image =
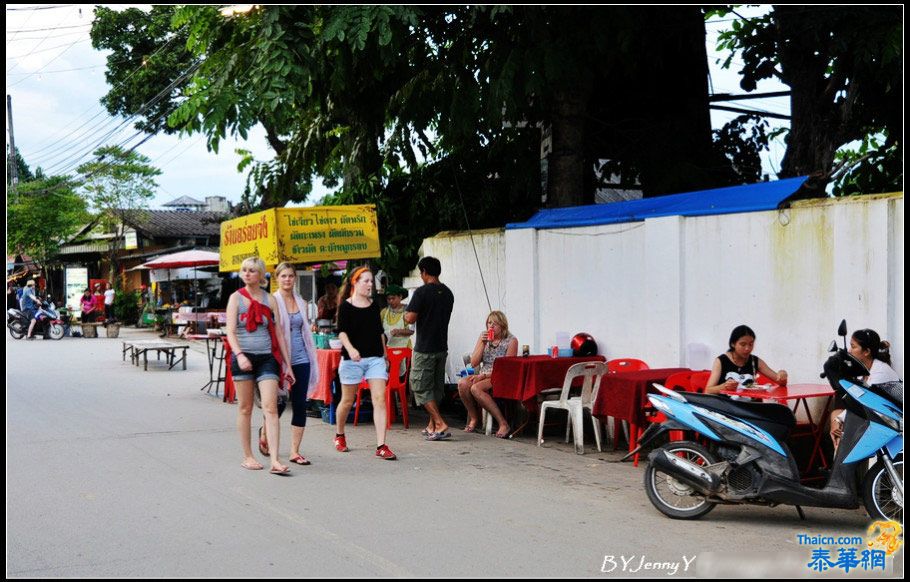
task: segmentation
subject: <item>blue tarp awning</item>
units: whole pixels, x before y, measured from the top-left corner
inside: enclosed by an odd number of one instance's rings
[[[797,177],[783,180],[678,194],[621,202],[541,210],[526,222],[506,224],[506,229],[517,229],[528,228],[543,229],[601,225],[640,221],[650,218],[665,216],[697,216],[774,210],[800,189],[808,177]]]

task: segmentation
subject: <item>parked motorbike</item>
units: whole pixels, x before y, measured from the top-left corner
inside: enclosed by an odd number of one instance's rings
[[[9,308],[7,312],[7,326],[11,336],[15,339],[21,339],[27,332],[29,325],[29,319],[21,310],[13,308]]]
[[[65,331],[63,322],[54,304],[48,300],[40,304],[38,311],[36,315],[37,322],[33,331],[33,335],[41,334],[46,339],[60,340],[64,337]]]
[[[845,340],[842,350],[833,341],[823,373],[835,391],[845,396],[846,412],[842,438],[836,452],[827,483],[820,489],[802,485],[797,464],[785,441],[796,422],[792,411],[784,405],[736,401],[720,395],[677,392],[658,386],[661,395],[648,395],[652,405],[667,417],[663,423],[653,425],[639,438],[639,446],[626,457],[631,456],[666,432],[673,430],[695,431],[708,442],[707,446],[691,441],[671,442],[651,452],[644,480],[647,497],[659,511],[674,519],[696,519],[708,513],[718,504],[795,505],[802,517],[801,506],[857,509],[862,502],[872,518],[903,522],[903,397],[902,382],[867,386],[861,381],[870,372],[846,350],[846,322],[842,321],[837,333]],[[874,456],[876,463],[861,478],[861,471]]]

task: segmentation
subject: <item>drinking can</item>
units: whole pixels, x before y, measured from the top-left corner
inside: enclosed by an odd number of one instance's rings
[[[491,328],[489,328],[487,332],[488,340],[492,342],[494,339],[494,330]]]
[[[522,348],[522,356],[524,357],[528,357],[529,355],[529,345],[523,345]]]
[[[559,349],[557,345],[555,345],[551,347],[551,357],[553,358],[557,358],[559,354]]]

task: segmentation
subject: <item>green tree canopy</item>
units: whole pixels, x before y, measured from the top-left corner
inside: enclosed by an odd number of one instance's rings
[[[840,160],[848,164],[842,168],[839,192],[847,185],[873,187],[877,191],[902,189],[902,159],[903,107],[902,6],[823,6],[779,5],[761,17],[736,19],[730,31],[720,34],[719,47],[732,51],[725,65],[729,67],[735,54],[743,60],[741,87],[752,92],[761,79],[776,78],[791,88],[791,127],[781,171],[782,176],[814,174],[831,177],[838,148],[855,141],[862,141],[861,149],[841,155]]]
[[[157,185],[154,178],[161,174],[160,170],[150,165],[150,159],[136,152],[125,150],[119,146],[104,146],[94,152],[95,159],[78,167],[77,171],[81,176],[83,190],[92,210],[100,215],[103,227],[110,231],[114,231],[125,221],[136,222],[153,197]],[[116,273],[116,251],[119,246],[119,231],[118,236],[112,240],[110,245],[111,279]]]
[[[20,184],[18,201],[7,199],[7,250],[8,254],[18,251],[30,255],[38,264],[45,265],[54,258],[62,244],[90,219],[85,200],[75,192],[68,177],[60,176],[51,178],[34,180]]]

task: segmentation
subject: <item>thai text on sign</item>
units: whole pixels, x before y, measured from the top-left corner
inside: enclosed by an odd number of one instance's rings
[[[380,257],[380,247],[375,205],[350,205],[348,206],[329,206],[306,208],[287,208],[279,210],[278,223],[279,227],[278,238],[279,252],[285,260],[296,263],[308,263],[326,261]]]
[[[293,263],[308,263],[328,261],[379,257],[381,255],[375,205],[350,205],[346,206],[332,206],[272,209],[224,222],[221,226],[221,271],[237,271],[245,258],[258,255],[268,266],[273,267],[284,260]]]

